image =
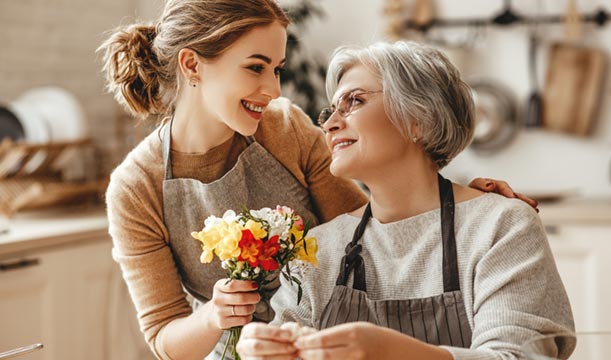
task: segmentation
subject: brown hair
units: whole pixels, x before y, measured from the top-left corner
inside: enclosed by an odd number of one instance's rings
[[[215,59],[243,35],[255,27],[267,25],[277,21],[285,27],[290,23],[287,16],[274,0],[168,0],[161,17],[155,26],[137,24],[117,29],[97,50],[104,52],[103,67],[107,82],[107,90],[114,95],[116,99],[137,117],[145,118],[151,115],[165,115],[172,112],[179,84],[178,73],[178,54],[181,49],[190,48],[206,59]]]

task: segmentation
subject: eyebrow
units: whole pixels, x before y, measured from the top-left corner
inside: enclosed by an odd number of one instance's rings
[[[362,88],[358,87],[357,87],[350,90],[343,92],[337,99],[333,99],[333,100],[332,104],[337,102],[338,99],[342,97],[349,94],[359,90],[362,91],[367,91]]]
[[[254,54],[250,56],[249,55],[248,59],[258,59],[263,61],[268,64],[270,64],[272,63],[272,59],[264,55],[260,54]],[[280,65],[281,64],[285,63],[286,59],[283,59],[280,61]]]

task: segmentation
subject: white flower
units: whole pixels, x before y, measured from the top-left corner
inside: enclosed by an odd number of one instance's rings
[[[249,272],[245,270],[241,272],[242,279],[243,278],[248,278],[249,276]]]
[[[260,267],[256,267],[254,270],[255,275],[256,274],[259,274],[260,272]]]
[[[210,215],[209,217],[205,219],[204,224],[205,224],[204,229],[204,231],[208,230],[214,227],[222,221],[223,221],[223,219]]]
[[[233,223],[236,221],[237,217],[236,213],[232,210],[227,210],[223,215],[223,217],[222,217],[225,222],[229,224]]]

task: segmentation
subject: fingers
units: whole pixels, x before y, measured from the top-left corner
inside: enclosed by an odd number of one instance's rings
[[[475,178],[469,183],[469,187],[477,189],[481,191],[488,192],[494,192],[509,198],[515,198],[516,196],[513,190],[507,182],[500,180],[491,179],[487,178]]]
[[[470,182],[468,186],[485,192],[490,192],[494,190],[494,183],[491,179],[481,178],[475,178]]]
[[[312,360],[335,359],[348,359],[355,360],[366,359],[367,357],[364,351],[360,348],[334,347],[335,348],[316,349],[300,350],[298,353],[299,358],[303,360]]]
[[[538,207],[538,203],[537,201],[526,196],[520,193],[515,193],[516,197],[521,200],[525,202],[536,210],[537,214],[539,211]]]
[[[240,292],[250,292],[255,290],[259,287],[255,281],[243,280],[230,280],[225,278],[219,280],[215,283],[214,288],[227,293]]]
[[[252,321],[252,315],[255,311],[256,305],[260,300],[260,295],[256,290],[257,286],[256,282],[235,280],[221,279],[215,283],[211,304],[214,308],[213,312],[215,319],[216,326],[221,329],[226,329],[237,326],[242,326]]]
[[[245,326],[242,330],[240,339],[237,345],[237,351],[243,359],[275,359],[273,360],[294,359],[296,356],[296,349],[292,344],[290,340],[290,332],[272,325],[257,323],[252,323]]]

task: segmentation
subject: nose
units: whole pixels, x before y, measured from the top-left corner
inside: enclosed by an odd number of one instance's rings
[[[262,93],[267,96],[268,96],[272,99],[276,99],[276,98],[280,97],[281,93],[280,84],[280,80],[272,71],[271,75],[267,75],[262,86]]]
[[[322,127],[323,129],[326,133],[330,133],[344,128],[345,126],[345,118],[340,115],[338,111],[334,111],[331,115],[323,125]]]

